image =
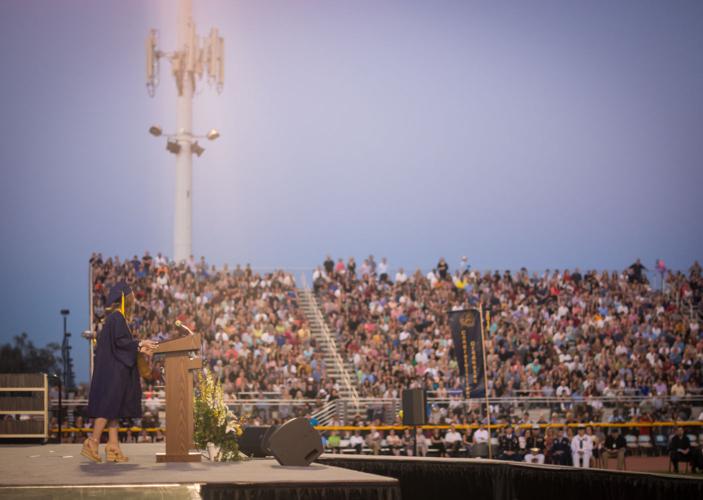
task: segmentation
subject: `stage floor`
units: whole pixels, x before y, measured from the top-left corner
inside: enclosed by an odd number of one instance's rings
[[[123,451],[131,460],[126,463],[93,463],[80,455],[81,445],[48,445],[0,445],[0,498],[21,498],[92,497],[104,496],[125,497],[127,487],[130,496],[145,498],[200,498],[200,491],[207,485],[212,485],[211,489],[250,490],[297,488],[320,489],[331,487],[361,490],[398,490],[397,479],[316,463],[308,467],[283,467],[272,459],[254,459],[231,463],[212,463],[204,459],[201,463],[156,463],[155,453],[164,451],[164,444],[122,444]],[[392,492],[387,498],[398,498]]]

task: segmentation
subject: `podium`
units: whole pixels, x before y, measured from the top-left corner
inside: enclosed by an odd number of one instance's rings
[[[202,369],[202,360],[199,355],[191,356],[191,352],[195,351],[199,354],[201,347],[201,337],[198,333],[167,341],[159,344],[153,353],[164,355],[165,359],[166,427],[166,433],[165,437],[166,449],[165,453],[156,453],[156,462],[198,462],[202,459],[200,452],[190,452],[194,447],[193,440],[194,428],[193,405],[194,393],[193,374],[192,370]]]

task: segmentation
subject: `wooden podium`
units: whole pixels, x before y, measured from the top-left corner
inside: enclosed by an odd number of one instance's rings
[[[202,360],[200,356],[191,356],[192,352],[200,353],[201,345],[201,338],[200,334],[195,334],[160,343],[154,351],[154,354],[163,354],[165,358],[166,425],[165,441],[166,445],[166,453],[156,453],[156,462],[199,462],[201,458],[201,452],[190,452],[194,447],[193,440],[194,426],[193,409],[194,387],[192,370],[202,369]]]

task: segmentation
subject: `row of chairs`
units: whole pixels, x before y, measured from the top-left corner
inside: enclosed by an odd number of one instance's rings
[[[630,454],[643,454],[651,455],[655,453],[660,454],[666,454],[668,451],[670,436],[658,433],[654,435],[654,442],[650,435],[641,435],[637,436],[633,434],[629,434],[625,435],[627,445],[627,449]],[[691,433],[687,435],[692,447],[696,448],[703,445],[703,433],[696,435]]]

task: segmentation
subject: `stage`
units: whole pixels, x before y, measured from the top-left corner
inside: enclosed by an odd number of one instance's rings
[[[317,462],[399,479],[403,500],[416,500],[462,498],[481,500],[585,500],[661,499],[676,500],[703,498],[703,476],[676,476],[672,475],[597,469],[580,469],[568,467],[482,459],[339,455],[325,454]]]
[[[400,500],[399,482],[392,478],[316,463],[308,467],[283,467],[272,459],[255,459],[232,463],[212,463],[204,459],[201,463],[156,463],[155,453],[164,451],[164,444],[124,444],[122,449],[131,460],[127,463],[93,463],[80,455],[81,445],[8,445],[0,446],[0,498],[37,499],[42,498],[128,498],[211,499],[238,498],[256,500],[293,497],[302,498],[353,498],[383,500]]]
[[[8,445],[0,446],[0,498],[37,499],[107,498],[178,499],[235,499],[258,500],[293,498],[395,500],[470,498],[478,500],[561,500],[565,498],[590,500],[662,498],[666,499],[703,498],[703,476],[681,476],[596,469],[584,470],[571,467],[543,466],[493,460],[374,456],[324,455],[309,467],[282,467],[272,459],[255,459],[232,463],[155,463],[155,453],[163,451],[163,444],[125,444],[123,448],[131,462],[95,464],[80,456],[81,445]]]

